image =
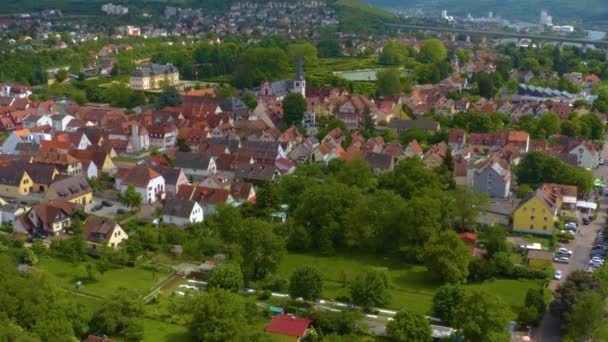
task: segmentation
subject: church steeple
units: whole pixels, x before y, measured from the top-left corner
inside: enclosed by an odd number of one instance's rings
[[[304,76],[303,65],[302,51],[300,49],[299,53],[297,65],[296,79],[297,81],[301,81],[305,80]]]
[[[300,49],[298,58],[296,76],[294,81],[293,82],[292,92],[299,93],[304,97],[306,97],[306,83],[304,75],[303,64],[302,52]]]

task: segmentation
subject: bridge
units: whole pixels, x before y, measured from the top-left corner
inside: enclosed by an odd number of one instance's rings
[[[484,37],[484,39],[488,37],[493,38],[504,38],[527,39],[534,41],[544,41],[557,43],[561,47],[562,43],[580,44],[584,50],[590,45],[608,50],[608,41],[602,40],[598,41],[594,41],[578,38],[573,38],[557,36],[549,36],[517,33],[488,31],[473,30],[445,27],[438,27],[411,25],[385,23],[385,26],[400,29],[414,31],[422,31],[444,33],[451,33],[453,41],[456,34],[463,34],[467,37],[467,41],[470,41],[471,34]]]

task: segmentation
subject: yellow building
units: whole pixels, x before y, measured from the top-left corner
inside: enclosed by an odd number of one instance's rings
[[[559,197],[546,193],[542,189],[538,189],[521,202],[519,206],[515,209],[513,216],[513,231],[518,232],[542,235],[552,235],[554,231],[557,218],[558,211],[561,205]]]
[[[130,88],[136,90],[151,90],[160,89],[166,86],[173,86],[179,84],[179,70],[174,66],[169,64],[165,65],[153,64],[140,64],[130,77]]]
[[[25,170],[16,168],[8,167],[0,167],[0,195],[4,196],[15,197],[22,195],[26,195],[30,193],[33,189],[34,184],[30,176]]]
[[[528,250],[527,255],[527,263],[529,267],[534,268],[540,269],[544,269],[548,268],[552,266],[553,252],[549,251],[537,250]]]
[[[71,203],[84,205],[92,202],[93,192],[86,178],[82,173],[74,176],[62,179],[51,184],[45,198],[50,199],[60,198]]]

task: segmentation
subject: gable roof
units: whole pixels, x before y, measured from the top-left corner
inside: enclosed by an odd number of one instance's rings
[[[275,316],[274,316],[270,323],[264,328],[264,331],[267,332],[290,336],[301,337],[305,335],[308,328],[312,322],[311,320],[304,318],[298,317],[288,314],[280,314]]]
[[[89,184],[84,174],[80,174],[68,177],[67,177],[54,182],[50,185],[50,189],[54,190],[60,198],[67,200],[82,196],[83,195],[92,192],[92,189]]]
[[[185,152],[178,152],[176,156],[175,167],[199,170],[207,170],[211,161],[211,157],[207,155],[195,153]]]
[[[195,201],[183,199],[174,199],[166,202],[163,208],[163,215],[165,215],[183,218],[189,218],[194,208],[197,203]]]
[[[92,242],[100,242],[107,241],[112,235],[117,226],[117,223],[109,219],[103,218],[99,218],[94,216],[90,216],[87,220],[83,233],[86,239]]]
[[[131,185],[131,184],[137,187],[147,187],[150,181],[153,179],[161,176],[158,172],[153,169],[149,167],[143,166],[136,166],[131,169],[126,171],[122,174],[123,178],[122,180],[122,184]]]

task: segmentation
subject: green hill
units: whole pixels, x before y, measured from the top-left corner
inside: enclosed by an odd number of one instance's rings
[[[608,0],[580,0],[576,1],[568,0],[365,0],[371,4],[382,7],[395,9],[416,8],[432,13],[445,9],[452,14],[464,16],[468,13],[478,16],[485,15],[490,11],[505,18],[522,19],[533,21],[537,21],[541,10],[547,10],[557,23],[572,21],[580,23],[595,22],[608,23]]]

